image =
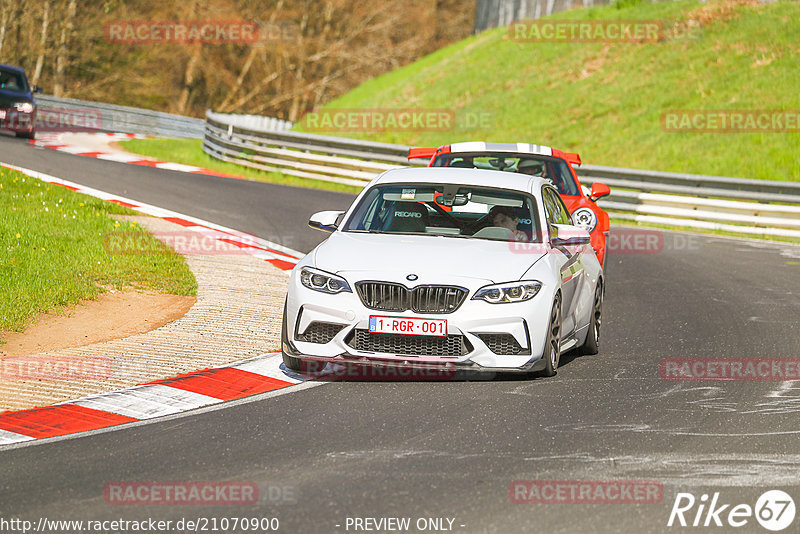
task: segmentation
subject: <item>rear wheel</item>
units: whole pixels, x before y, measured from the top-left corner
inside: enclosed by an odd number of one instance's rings
[[[548,328],[548,333],[543,357],[547,363],[542,373],[545,377],[551,377],[557,374],[557,369],[560,358],[561,330],[561,306],[560,297],[557,296],[554,301],[550,316]]]
[[[30,139],[34,139],[35,137],[35,132],[33,131],[31,132],[15,132],[16,137],[21,138]]]
[[[586,355],[593,355],[599,353],[599,343],[602,321],[602,309],[604,294],[602,282],[598,281],[597,288],[596,288],[589,328],[585,342],[580,349],[580,353]]]

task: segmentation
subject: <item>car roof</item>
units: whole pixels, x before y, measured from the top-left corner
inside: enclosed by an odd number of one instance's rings
[[[403,168],[386,171],[376,179],[376,184],[404,183],[437,184],[451,184],[481,186],[523,191],[537,190],[543,185],[551,183],[545,179],[525,174],[521,174],[504,171],[463,168],[420,167],[418,168]]]
[[[13,71],[24,75],[25,74],[25,70],[23,68],[11,65],[5,64],[0,63],[0,69],[3,69]]]
[[[536,155],[553,156],[553,149],[547,146],[525,143],[506,143],[484,142],[460,142],[450,144],[450,153],[489,152],[493,152],[526,153]]]

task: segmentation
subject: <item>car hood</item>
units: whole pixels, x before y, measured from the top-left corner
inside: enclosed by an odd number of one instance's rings
[[[459,281],[466,285],[470,279],[482,283],[498,283],[517,280],[543,255],[539,247],[534,251],[524,250],[510,242],[435,236],[368,234],[336,231],[314,251],[314,263],[317,268],[345,276],[351,274],[360,279],[377,279],[404,283],[408,285],[407,276],[414,273],[419,278],[413,284],[455,283]]]
[[[29,93],[20,92],[16,92],[5,90],[0,89],[0,107],[7,107],[15,103],[20,102],[28,102],[35,105],[35,103],[33,99]]]

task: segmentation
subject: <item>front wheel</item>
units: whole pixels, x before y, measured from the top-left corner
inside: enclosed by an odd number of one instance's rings
[[[601,330],[602,318],[602,309],[604,294],[602,283],[598,281],[597,288],[596,288],[589,328],[585,342],[580,349],[580,353],[586,355],[596,355],[599,351],[599,342]]]
[[[561,307],[560,298],[556,297],[554,301],[550,316],[547,339],[543,356],[546,360],[546,365],[542,373],[546,377],[551,377],[557,374],[556,370],[558,366],[560,358],[561,330]]]
[[[21,138],[23,138],[31,140],[35,138],[35,131],[31,131],[33,132],[15,132],[16,137]]]
[[[318,373],[326,366],[326,362],[308,361],[295,357],[289,355],[285,352],[284,347],[287,343],[288,339],[287,330],[287,307],[285,302],[283,317],[281,335],[281,349],[283,362],[287,369],[295,372],[304,373]]]
[[[287,368],[293,371],[300,372],[303,363],[301,359],[286,354],[284,348],[288,341],[287,328],[287,305],[288,299],[285,301],[283,314],[281,336],[281,340],[282,358],[284,363]]]

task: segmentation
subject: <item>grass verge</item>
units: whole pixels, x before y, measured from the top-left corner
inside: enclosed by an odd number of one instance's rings
[[[202,140],[196,139],[156,139],[134,139],[121,141],[120,145],[124,150],[166,161],[196,166],[253,180],[284,185],[353,193],[360,192],[361,188],[348,185],[296,177],[275,172],[267,172],[215,159],[202,151]]]
[[[29,322],[39,314],[96,297],[110,287],[117,289],[133,287],[180,295],[195,295],[197,287],[196,280],[181,256],[169,250],[163,250],[161,242],[134,223],[114,219],[114,215],[135,215],[130,209],[35,179],[13,170],[0,167],[0,288],[0,330],[22,331]],[[150,245],[149,250],[160,250],[157,254],[110,254],[106,246],[108,234],[120,230],[143,233],[138,242]]]
[[[572,20],[659,20],[669,31],[665,39],[655,42],[519,42],[504,28],[491,30],[446,47],[414,63],[368,81],[324,106],[316,116],[336,110],[362,110],[410,109],[451,111],[456,119],[452,128],[440,129],[441,123],[379,131],[305,129],[317,133],[421,146],[437,146],[453,142],[476,140],[538,143],[580,153],[585,163],[622,167],[773,180],[800,180],[800,131],[784,120],[785,131],[742,133],[719,131],[702,133],[684,130],[674,133],[661,124],[668,111],[761,110],[788,110],[795,118],[800,107],[800,40],[800,3],[788,1],[765,3],[754,0],[681,0],[674,2],[641,2],[633,0],[612,5],[557,13],[548,18]],[[303,129],[302,119],[295,129]]]

